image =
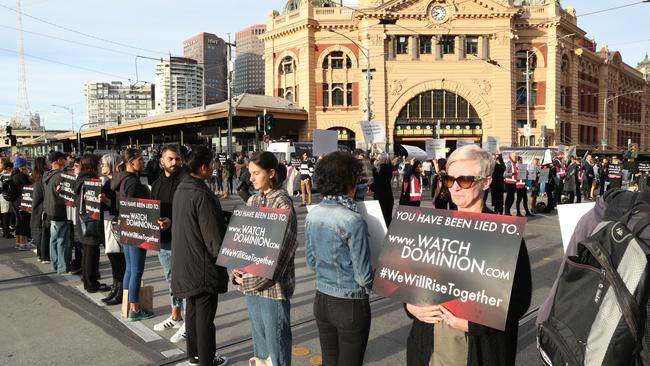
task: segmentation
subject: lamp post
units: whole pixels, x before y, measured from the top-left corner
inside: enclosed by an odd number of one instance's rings
[[[86,123],[81,125],[80,124],[77,134],[77,147],[80,155],[82,155],[81,138],[81,129],[86,126],[90,125],[90,123]]]
[[[352,39],[348,36],[339,32],[335,31],[334,29],[328,28],[327,31],[334,33],[343,37],[347,39],[356,45],[365,57],[367,62],[366,69],[361,71],[363,71],[366,73],[367,88],[366,102],[367,106],[366,115],[366,119],[369,123],[372,119],[371,102],[372,104],[371,95],[371,88],[372,72],[376,71],[376,69],[371,69],[370,64],[370,50],[362,46],[357,42]],[[386,152],[388,152],[388,146],[389,142],[388,135],[388,130],[386,127]]]
[[[71,113],[71,131],[73,131],[73,133],[75,129],[74,124],[74,112],[73,108],[68,106],[56,105],[52,104],[51,106],[53,107],[60,108],[66,110]]]
[[[606,130],[607,118],[607,113],[608,103],[619,98],[619,97],[627,95],[642,93],[645,91],[643,90],[637,90],[635,91],[627,92],[616,95],[609,97],[606,96],[604,99],[604,104],[603,123],[603,127],[601,143],[603,151],[604,151],[607,145],[607,134]]]

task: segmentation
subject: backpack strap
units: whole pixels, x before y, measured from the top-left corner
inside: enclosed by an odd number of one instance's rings
[[[645,209],[641,210],[634,210],[630,212],[633,213],[643,213],[644,215],[635,225],[632,229],[632,233],[633,233],[635,237],[638,237],[641,231],[650,225],[650,207],[645,206]]]

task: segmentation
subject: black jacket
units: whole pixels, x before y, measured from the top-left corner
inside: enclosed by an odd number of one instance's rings
[[[33,229],[43,228],[42,219],[44,196],[44,188],[42,180],[39,180],[33,183],[32,208],[32,212],[30,222],[30,227]]]
[[[217,257],[219,253],[226,228],[220,203],[204,182],[187,174],[179,185],[173,199],[172,230],[172,274],[171,286],[173,295],[180,298],[186,298],[205,293],[223,293],[227,291],[228,275],[226,269],[215,264]]]
[[[67,218],[65,202],[58,194],[59,186],[62,179],[61,177],[62,171],[56,170],[52,170],[45,173],[43,178],[44,194],[43,210],[47,216],[48,220],[53,221],[67,221]]]
[[[148,187],[141,182],[137,174],[132,173],[126,172],[119,172],[115,173],[112,180],[111,179],[110,188],[117,193],[117,209],[119,212],[119,201],[120,197],[148,199],[150,198],[150,193]]]
[[[470,322],[467,333],[468,341],[468,366],[514,366],[517,350],[517,344],[519,321],[523,316],[530,306],[532,295],[532,286],[530,262],[526,246],[522,238],[517,262],[508,312],[505,331],[502,331],[478,324]],[[414,318],[413,323],[407,342],[407,366],[428,366],[433,352],[434,325],[422,322]],[[487,213],[493,213],[487,210],[483,211]]]
[[[98,177],[91,173],[80,173],[77,177],[73,185],[73,187],[75,194],[75,208],[76,206],[74,221],[74,234],[75,240],[87,245],[101,245],[104,241],[103,224],[97,226],[101,229],[98,236],[94,237],[84,237],[83,234],[80,223],[80,211],[79,209],[82,198],[82,189],[83,189],[85,180],[90,179],[97,179]]]
[[[172,176],[168,177],[163,173],[159,177],[152,185],[151,190],[152,194],[151,197],[156,200],[160,200],[160,217],[172,219],[173,207],[173,198],[178,186],[182,180],[185,174],[181,168]],[[171,250],[172,229],[171,226],[168,230],[160,232],[160,241],[162,249]]]

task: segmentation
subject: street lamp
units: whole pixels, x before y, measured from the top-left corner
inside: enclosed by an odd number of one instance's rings
[[[71,131],[73,131],[73,133],[75,129],[74,126],[74,113],[73,108],[68,106],[56,105],[52,104],[51,106],[53,107],[60,108],[66,110],[71,113]]]
[[[608,103],[619,98],[619,97],[627,95],[642,93],[645,91],[643,90],[637,90],[635,91],[627,92],[616,95],[609,97],[606,96],[604,99],[604,104],[603,125],[603,129],[601,143],[603,151],[604,151],[607,145],[607,134],[606,130],[607,118],[607,113]]]

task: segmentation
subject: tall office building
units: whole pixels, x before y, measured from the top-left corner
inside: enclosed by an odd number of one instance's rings
[[[118,123],[143,117],[146,117],[148,112],[154,108],[153,102],[154,98],[154,86],[149,84],[134,86],[117,81],[107,82],[100,82],[88,81],[85,85],[86,104],[89,124],[91,128]]]
[[[226,45],[224,40],[213,34],[203,32],[184,41],[183,45],[184,53],[184,57],[195,60],[203,67],[204,73],[204,84],[206,104],[214,104],[223,101],[227,98],[227,58]]]
[[[243,93],[257,94],[264,95],[264,91],[265,72],[263,54],[264,56],[264,43],[258,38],[265,33],[266,25],[254,25],[240,31],[236,35],[237,55],[235,63],[235,70],[234,87],[236,95]]]
[[[156,108],[156,114],[167,113],[179,110],[203,106],[203,77],[204,73],[203,66],[199,65],[196,60],[180,57],[169,57],[156,65],[155,79],[158,91],[155,95]]]

